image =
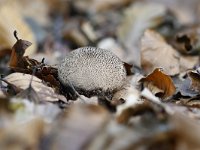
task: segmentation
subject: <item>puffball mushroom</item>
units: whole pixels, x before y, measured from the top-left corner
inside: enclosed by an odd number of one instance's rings
[[[99,48],[93,47],[81,47],[71,52],[63,59],[59,65],[58,70],[58,76],[60,81],[67,87],[73,86],[78,92],[83,91],[87,91],[87,93],[91,93],[93,91],[100,90],[103,92],[112,92],[115,90],[119,89],[123,84],[126,78],[127,73],[123,62],[114,54],[111,51]],[[86,94],[82,93],[80,93],[84,95]]]

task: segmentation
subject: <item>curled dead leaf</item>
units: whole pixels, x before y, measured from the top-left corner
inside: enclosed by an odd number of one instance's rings
[[[160,70],[162,69],[156,68],[153,72],[146,77],[141,79],[139,82],[141,82],[144,86],[145,87],[146,87],[154,94],[161,98],[166,98],[172,96],[175,92],[176,90],[172,80],[171,77],[165,74]]]
[[[14,31],[14,35],[17,40],[17,41],[12,48],[12,51],[10,60],[9,67],[20,67],[24,66],[22,58],[24,54],[26,49],[33,44],[31,42],[20,39],[18,39],[17,35],[17,31]]]

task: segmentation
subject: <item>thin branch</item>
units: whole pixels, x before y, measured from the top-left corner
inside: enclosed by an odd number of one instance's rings
[[[67,80],[70,86],[76,95],[85,103],[85,100],[83,98],[82,99],[80,95],[76,90],[72,84],[69,80]]]
[[[18,42],[19,39],[17,35],[17,31],[15,29],[14,34],[14,36]]]
[[[44,64],[45,58],[42,58],[41,63]]]

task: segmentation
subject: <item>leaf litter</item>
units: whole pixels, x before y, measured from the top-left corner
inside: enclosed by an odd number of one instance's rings
[[[0,81],[0,149],[39,149],[100,150],[104,149],[113,150],[133,149],[138,150],[164,150],[168,149],[177,150],[198,150],[200,146],[200,84],[199,21],[198,15],[200,7],[197,0],[192,0],[189,6],[187,1],[180,2],[180,0],[160,1],[155,0],[142,2],[126,0],[90,1],[84,1],[76,0],[72,1],[50,0],[35,1],[34,5],[42,5],[36,9],[43,13],[36,16],[33,2],[26,1],[18,2],[14,0],[7,2],[0,7],[4,15],[0,15],[0,50],[0,71],[1,76]],[[64,58],[66,54],[82,46],[91,46],[100,47],[111,51],[121,59],[127,75],[123,85],[111,92],[104,93],[99,89],[92,91],[93,97],[87,97],[89,90],[78,93],[78,89],[71,83],[69,88],[60,82],[57,68],[59,61]],[[178,9],[180,5],[187,10]],[[22,39],[18,38],[18,33]],[[75,97],[70,93],[75,93]]]

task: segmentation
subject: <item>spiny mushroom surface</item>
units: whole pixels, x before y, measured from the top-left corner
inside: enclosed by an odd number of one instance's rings
[[[72,51],[63,59],[59,65],[58,70],[58,75],[61,82],[65,85],[71,86],[69,85],[71,84],[76,88],[88,91],[92,91],[95,90],[100,89],[103,91],[112,91],[119,88],[123,85],[123,83],[126,78],[126,70],[124,66],[124,63],[114,54],[111,51],[99,48],[93,47],[83,47]]]

